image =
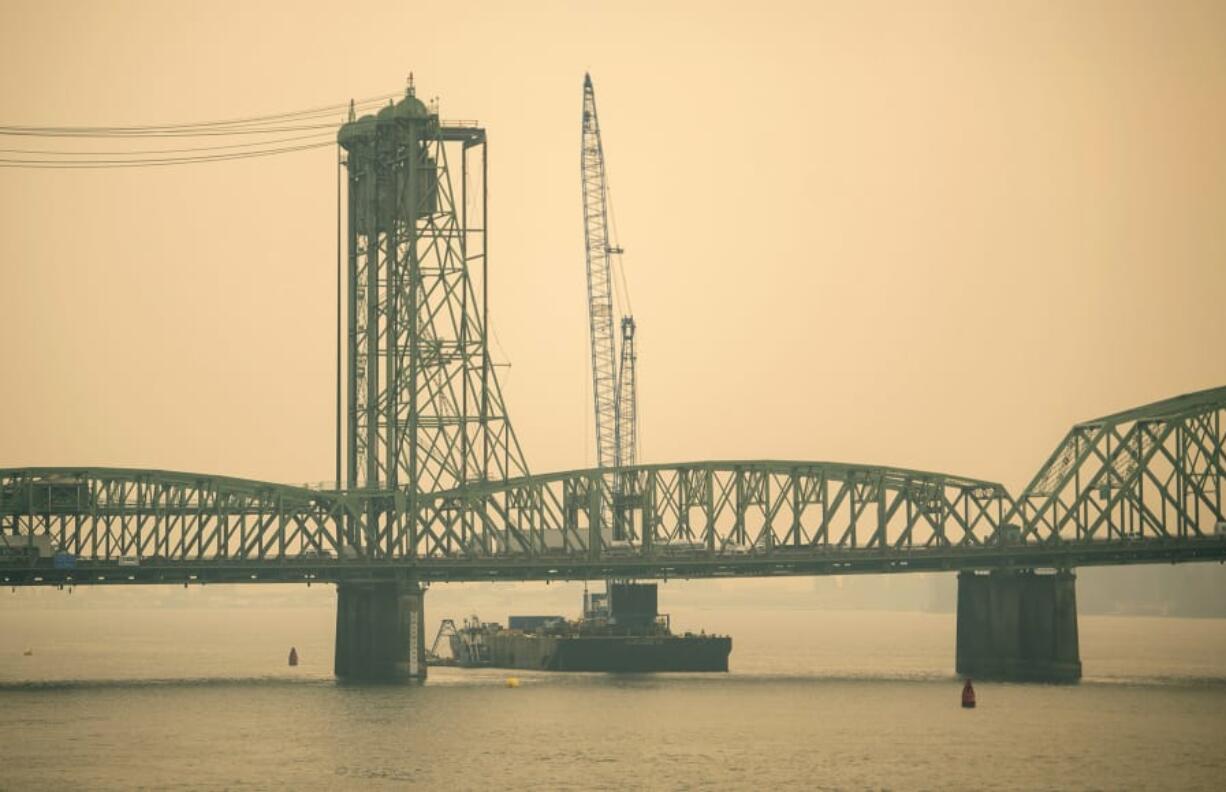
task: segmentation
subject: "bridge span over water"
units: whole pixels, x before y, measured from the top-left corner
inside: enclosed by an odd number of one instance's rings
[[[370,489],[322,490],[216,476],[143,470],[50,468],[0,469],[0,537],[6,551],[0,573],[7,585],[254,583],[338,583],[337,674],[375,678],[424,676],[424,583],[447,581],[734,577],[958,571],[959,579],[957,668],[963,673],[1019,679],[1070,680],[1080,676],[1073,569],[1079,566],[1226,560],[1226,523],[1221,492],[1226,470],[1226,388],[1216,388],[1075,425],[1017,498],[995,482],[913,470],[822,462],[742,461],[652,465],[520,477],[428,493]],[[46,556],[31,552],[39,536],[61,555]]]
[[[730,461],[583,470],[482,482],[428,494],[376,489],[314,489],[225,477],[146,470],[51,468],[0,469],[0,531],[10,556],[0,575],[6,585],[332,581],[410,577],[422,581],[464,581],[803,575],[1048,568],[1226,559],[1226,532],[1222,488],[1226,457],[1226,388],[1216,388],[1075,425],[1017,498],[999,483],[939,473],[831,462]],[[53,547],[74,557],[71,567],[18,552],[38,536],[49,536]]]
[[[486,132],[473,124],[448,125],[410,91],[374,116],[350,119],[337,134],[347,182],[338,279],[346,284],[337,317],[338,369],[337,474],[333,488],[309,488],[196,473],[73,467],[0,469],[0,581],[9,586],[330,582],[338,584],[337,674],[346,677],[403,679],[424,676],[423,584],[441,581],[728,577],[952,571],[959,573],[958,670],[1014,678],[1076,679],[1079,675],[1073,571],[1077,566],[1226,560],[1223,472],[1226,462],[1226,387],[1192,393],[1073,426],[1024,490],[1015,496],[999,483],[943,473],[835,462],[721,461],[605,468],[539,475],[530,472],[508,416],[488,346]]]

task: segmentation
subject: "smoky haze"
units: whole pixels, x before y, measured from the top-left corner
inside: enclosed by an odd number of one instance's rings
[[[579,175],[580,98],[584,71],[595,80],[615,215],[638,329],[641,460],[806,459],[884,464],[998,480],[1018,492],[1073,422],[1226,381],[1221,342],[1226,279],[1226,6],[1220,3],[1071,3],[467,4],[458,9],[375,2],[349,14],[335,4],[7,3],[0,13],[0,83],[6,124],[123,125],[201,121],[290,111],[400,90],[412,70],[420,96],[439,97],[444,119],[479,119],[490,132],[491,319],[508,411],[534,472],[584,467],[594,460]],[[100,465],[198,471],[296,484],[333,478],[337,153],[328,148],[272,158],[178,167],[88,171],[0,169],[0,279],[5,357],[0,390],[0,466]],[[1105,591],[1158,591],[1135,607],[1156,610],[1181,574],[1198,597],[1225,590],[1217,568],[1096,572]],[[918,579],[855,599],[906,608],[942,584]],[[746,598],[799,589],[839,603],[833,582],[735,583]],[[84,150],[81,140],[6,141],[13,147]]]

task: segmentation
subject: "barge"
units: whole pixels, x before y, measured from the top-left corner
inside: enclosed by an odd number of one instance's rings
[[[656,584],[610,583],[606,593],[585,593],[583,618],[572,622],[560,616],[510,616],[506,627],[472,617],[459,628],[446,619],[435,642],[434,657],[441,637],[448,636],[451,651],[450,663],[458,666],[561,671],[634,672],[727,672],[732,639],[727,636],[687,633],[673,635],[668,614],[658,614]]]

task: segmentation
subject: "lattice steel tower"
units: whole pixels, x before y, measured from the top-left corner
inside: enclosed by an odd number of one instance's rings
[[[347,326],[345,484],[350,488],[398,490],[410,494],[451,489],[476,481],[525,475],[528,470],[507,414],[487,345],[488,309],[487,145],[484,130],[474,126],[441,124],[436,110],[416,98],[411,82],[404,98],[371,115],[350,119],[337,133],[347,172],[347,222],[342,233],[347,255]],[[451,163],[459,164],[458,185],[453,185]]]

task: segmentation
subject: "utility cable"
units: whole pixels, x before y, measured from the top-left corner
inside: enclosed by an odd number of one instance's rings
[[[59,169],[88,169],[150,167],[235,160],[276,155],[333,146],[337,120],[314,124],[314,119],[338,115],[351,107],[364,109],[393,98],[399,94],[387,94],[348,103],[323,106],[297,111],[183,124],[124,126],[40,126],[0,125],[0,137],[120,139],[222,138],[215,143],[165,148],[145,148],[93,150],[78,150],[22,148],[0,148],[0,168]],[[273,138],[279,133],[304,131],[308,133]],[[239,136],[252,136],[256,139],[244,140]]]
[[[270,123],[286,123],[293,119],[301,119],[330,115],[348,110],[350,102],[340,104],[324,106],[298,111],[241,118],[178,124],[120,126],[42,126],[0,125],[0,135],[69,136],[120,136],[179,133],[221,128],[225,134],[227,127],[247,128],[265,126]],[[366,109],[368,106],[401,96],[396,92],[354,101],[353,107]]]
[[[176,148],[119,150],[93,151],[69,151],[46,149],[20,149],[0,148],[0,153],[7,154],[15,153],[24,154],[42,154],[60,156],[129,156],[183,153],[244,148],[310,140],[316,142],[331,141],[332,134],[311,133],[304,135],[267,140],[250,141],[239,143]]]
[[[328,147],[336,145],[334,141],[329,140],[323,142],[252,151],[234,152],[221,154],[166,158],[70,161],[52,160],[0,159],[0,168],[66,169],[148,167],[233,160],[253,158]]]
[[[338,126],[336,122],[283,126],[254,126],[204,129],[196,130],[129,130],[105,132],[90,131],[79,128],[63,128],[59,131],[48,128],[34,130],[11,127],[0,127],[0,136],[75,138],[140,138],[209,137],[253,134],[258,135],[286,132],[294,132],[311,130],[334,129]]]
[[[619,296],[624,300],[625,309],[623,315],[634,315],[624,267],[622,261],[621,254],[617,254],[613,259],[613,268],[618,276],[614,280],[615,289],[620,282]],[[611,188],[606,174],[605,192],[610,221],[612,248],[620,250],[620,246],[617,242],[618,236],[615,209],[611,197]]]

